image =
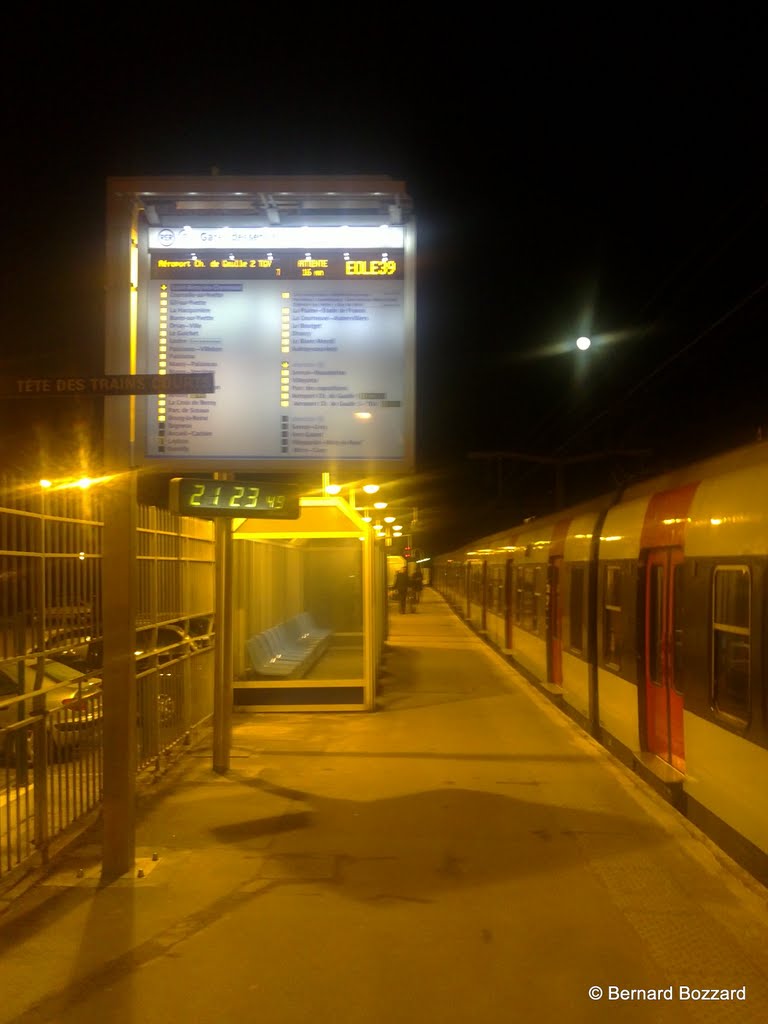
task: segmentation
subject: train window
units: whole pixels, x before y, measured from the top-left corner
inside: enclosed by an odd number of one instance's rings
[[[569,646],[572,651],[583,652],[584,648],[584,605],[585,571],[583,567],[577,567],[571,566],[570,571],[569,602]]]
[[[531,631],[535,631],[537,626],[536,599],[536,575],[534,566],[524,566],[518,573],[521,585],[519,591],[520,602],[519,607],[519,623],[522,628]]]
[[[664,680],[662,660],[663,640],[663,614],[664,602],[663,598],[664,574],[662,564],[651,565],[648,588],[647,635],[648,640],[647,669],[649,680],[657,685],[662,685]]]
[[[494,564],[488,566],[488,579],[487,583],[488,591],[488,610],[500,614],[504,612],[504,593],[503,566]]]
[[[482,605],[484,597],[483,588],[483,563],[473,563],[471,567],[470,588],[470,600],[477,605]]]
[[[550,574],[548,599],[549,605],[549,622],[552,639],[559,647],[561,626],[559,605],[560,599],[560,558],[553,558],[550,563]]]
[[[539,633],[540,625],[545,622],[546,595],[546,575],[544,566],[536,566],[534,573],[534,591],[533,614],[533,620],[531,628],[534,633]]]
[[[620,668],[623,640],[622,631],[621,580],[620,566],[606,566],[604,570],[603,644],[603,658],[606,665],[616,669]]]
[[[682,608],[683,596],[683,585],[684,577],[682,564],[677,563],[673,568],[673,588],[672,621],[671,627],[673,668],[672,684],[676,692],[682,694],[683,648],[683,631],[680,624],[684,621]]]
[[[713,579],[712,624],[712,701],[716,710],[744,721],[748,718],[750,699],[749,685],[751,652],[750,617],[751,583],[749,567],[730,565],[715,568]]]

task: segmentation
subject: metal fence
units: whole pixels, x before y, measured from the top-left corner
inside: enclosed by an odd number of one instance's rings
[[[0,477],[0,879],[35,862],[46,861],[54,844],[101,805],[103,776],[101,665],[103,656],[101,551],[103,522],[97,485],[49,486]],[[214,530],[208,521],[176,516],[164,509],[141,506],[138,511],[138,616],[136,625],[137,767],[150,771],[212,714],[213,670]]]

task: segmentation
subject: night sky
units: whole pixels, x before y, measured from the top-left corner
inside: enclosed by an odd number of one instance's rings
[[[406,183],[418,223],[417,472],[401,486],[402,498],[423,508],[425,545],[434,553],[529,515],[552,510],[554,468],[533,458],[583,459],[565,470],[566,497],[577,501],[658,469],[753,440],[768,429],[764,343],[768,295],[766,268],[766,85],[760,26],[721,10],[712,25],[662,15],[646,24],[579,18],[414,27],[394,16],[346,28],[282,23],[270,28],[263,13],[234,13],[224,30],[176,27],[169,9],[116,31],[68,23],[18,24],[18,51],[4,67],[5,139],[3,243],[2,375],[100,373],[103,369],[104,196],[108,175],[235,175],[384,174]],[[2,407],[2,467],[38,473],[47,462],[88,461],[100,435],[98,401],[15,399]],[[586,358],[573,348],[580,333],[594,340]],[[488,452],[516,453],[500,471]]]

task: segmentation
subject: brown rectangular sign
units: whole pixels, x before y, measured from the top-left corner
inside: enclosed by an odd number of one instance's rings
[[[90,394],[108,396],[174,394],[210,394],[215,392],[214,374],[210,372],[164,374],[117,374],[98,376],[66,376],[51,378],[28,377],[0,378],[0,393],[6,396],[32,396],[77,395]]]

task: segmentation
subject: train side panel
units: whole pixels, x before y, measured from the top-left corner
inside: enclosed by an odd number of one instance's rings
[[[695,496],[686,533],[686,594],[684,650],[688,653],[684,666],[686,753],[685,790],[692,802],[694,820],[703,807],[763,851],[768,851],[768,802],[765,797],[765,780],[768,776],[768,737],[765,681],[766,585],[768,578],[768,464],[738,470],[701,483]]]
[[[489,641],[500,650],[506,650],[507,625],[510,598],[507,567],[509,560],[509,545],[503,545],[488,556],[486,579],[486,634]]]
[[[538,679],[547,679],[547,610],[548,556],[554,525],[552,521],[543,520],[526,525],[515,537],[511,583],[510,627],[508,631],[511,641],[507,648],[515,662],[526,672]]]
[[[486,557],[473,556],[468,562],[466,605],[465,615],[468,622],[475,630],[484,635],[486,630],[486,622],[484,598],[487,567]]]
[[[669,796],[690,818],[761,879],[768,880],[768,804],[765,799],[765,780],[768,776],[768,692],[766,688],[768,618],[768,443],[762,442],[628,487],[621,498],[604,497],[590,504],[520,526],[479,543],[473,553],[477,583],[466,599],[473,627],[598,734],[606,746]],[[457,569],[438,559],[438,577],[451,597],[456,593]]]
[[[572,518],[567,525],[562,551],[562,570],[560,574],[561,593],[558,600],[562,608],[561,643],[562,657],[561,682],[563,701],[582,718],[589,719],[591,712],[590,689],[590,636],[591,628],[589,611],[590,591],[594,584],[591,578],[593,553],[602,516],[599,509]]]
[[[702,809],[715,816],[762,851],[768,853],[768,813],[766,809],[765,781],[768,776],[768,755],[765,748],[744,742],[738,734],[727,731],[697,715],[686,714],[685,721],[687,753],[685,791],[696,804],[689,808],[690,818],[707,831],[712,831],[711,823],[702,817]]]
[[[641,497],[614,506],[608,510],[601,531],[599,541],[598,575],[595,608],[596,648],[594,655],[597,667],[600,729],[631,751],[640,750],[640,703],[637,682],[637,592],[641,534],[648,507],[648,497]]]

